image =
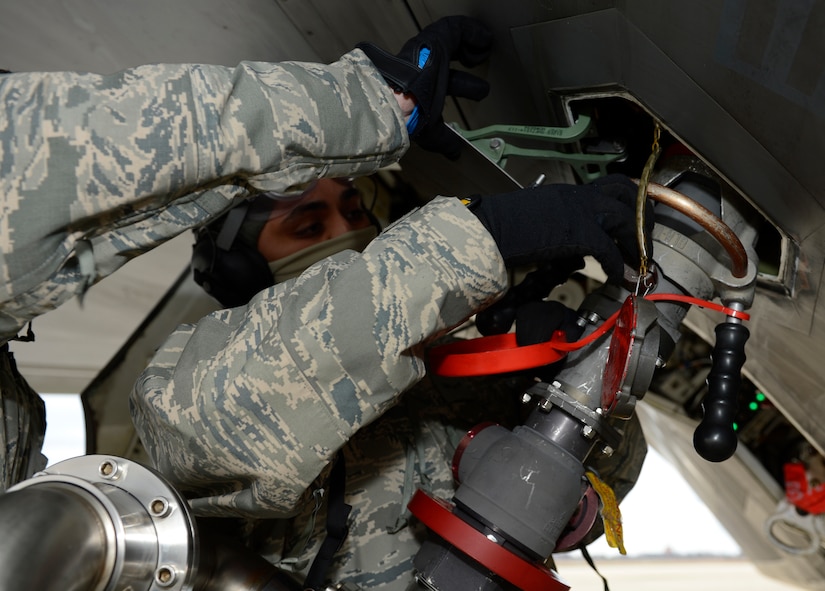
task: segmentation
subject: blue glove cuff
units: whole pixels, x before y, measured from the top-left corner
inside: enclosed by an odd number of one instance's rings
[[[419,117],[419,108],[416,104],[406,124],[407,132],[411,135],[414,131],[418,123]],[[423,68],[429,58],[431,51],[428,47],[424,47],[419,51],[418,62],[418,67]]]

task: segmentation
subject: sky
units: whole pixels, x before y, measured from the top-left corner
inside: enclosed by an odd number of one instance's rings
[[[703,554],[713,554],[739,556],[741,549],[674,467],[653,449],[649,448],[639,479],[634,487],[621,504],[624,545],[628,556],[651,555],[671,553],[680,555]],[[603,536],[587,547],[592,556],[612,557],[619,556],[617,549],[610,548]]]
[[[638,481],[621,505],[625,548],[629,557],[671,553],[680,555],[701,554],[740,555],[740,548],[674,468],[653,449],[649,450]],[[49,459],[49,465],[83,454],[85,450],[85,431],[79,395],[43,395],[47,408],[47,429],[44,453]],[[603,536],[587,548],[593,557],[618,557],[618,550],[609,547]]]

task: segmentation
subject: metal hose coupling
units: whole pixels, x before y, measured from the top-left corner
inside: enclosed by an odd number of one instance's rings
[[[89,455],[63,461],[10,488],[0,499],[0,529],[6,533],[0,540],[0,589],[37,589],[41,591],[188,591],[193,589],[198,562],[195,523],[186,502],[164,478],[154,471],[126,459],[100,455]]]

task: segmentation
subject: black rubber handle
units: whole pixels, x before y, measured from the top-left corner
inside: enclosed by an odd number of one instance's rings
[[[741,370],[746,359],[745,352],[745,345],[749,337],[749,331],[743,324],[726,322],[716,326],[716,344],[711,354],[712,368],[707,379],[708,391],[703,402],[704,417],[694,433],[694,447],[701,457],[711,462],[721,462],[731,457],[737,448],[737,436],[733,426],[738,410],[738,397],[741,384]]]

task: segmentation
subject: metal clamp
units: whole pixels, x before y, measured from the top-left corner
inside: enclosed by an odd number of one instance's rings
[[[584,139],[590,132],[592,120],[588,115],[579,115],[575,123],[569,127],[493,125],[473,130],[464,130],[454,123],[449,124],[452,128],[497,165],[504,169],[509,157],[525,157],[558,161],[566,163],[575,169],[583,182],[590,182],[607,174],[607,164],[626,158],[626,146],[616,141],[607,146],[602,146],[592,152],[564,152],[548,149],[524,148],[506,143],[502,136],[506,136],[558,144],[572,143]]]

